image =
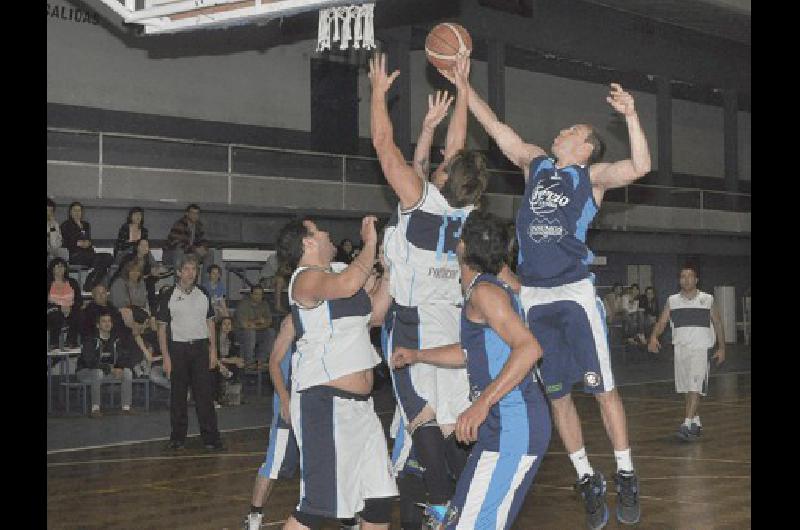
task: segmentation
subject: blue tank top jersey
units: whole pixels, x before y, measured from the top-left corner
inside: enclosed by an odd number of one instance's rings
[[[557,169],[552,158],[541,156],[532,160],[523,200],[516,217],[516,228],[519,247],[518,274],[523,286],[550,287],[571,283],[589,277],[588,266],[593,258],[585,242],[588,227],[598,210],[598,206],[593,196],[588,167],[575,165]]]
[[[531,453],[534,440],[529,434],[534,424],[534,419],[540,407],[546,406],[544,397],[533,370],[518,385],[504,396],[491,408],[486,420],[479,430],[479,441],[490,450]],[[470,398],[473,402],[499,374],[508,360],[511,350],[508,344],[487,324],[480,324],[470,321],[466,316],[468,300],[474,286],[481,282],[487,282],[501,287],[508,295],[514,309],[524,321],[524,312],[519,299],[507,284],[490,274],[480,274],[473,282],[467,292],[461,319],[461,344],[466,356],[470,388]]]

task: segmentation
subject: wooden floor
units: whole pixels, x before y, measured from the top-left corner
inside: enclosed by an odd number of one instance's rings
[[[195,437],[181,456],[175,457],[162,453],[163,441],[48,455],[48,528],[155,528],[238,529],[248,508],[254,475],[264,456],[267,430],[257,429],[225,434],[228,453],[205,455]],[[678,440],[674,434],[683,418],[683,402],[670,381],[620,387],[627,414],[634,463],[640,478],[643,517],[637,528],[660,529],[743,529],[751,527],[751,401],[749,373],[719,375],[711,379],[710,397],[701,402],[700,414],[705,430],[701,442],[689,444]],[[571,488],[575,473],[554,430],[550,447],[514,528],[519,529],[585,529],[582,507]],[[609,478],[615,471],[613,454],[594,400],[578,393],[575,398],[583,421],[586,446],[592,464]],[[298,480],[278,482],[265,512],[265,528],[279,528],[298,499]],[[612,516],[606,528],[622,528],[613,515],[617,494],[609,492],[608,500]],[[392,528],[399,529],[398,510]]]

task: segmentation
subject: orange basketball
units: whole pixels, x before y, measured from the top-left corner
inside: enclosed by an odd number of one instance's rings
[[[470,54],[472,50],[472,40],[470,35],[465,28],[456,23],[442,23],[437,25],[428,33],[425,43],[425,48],[427,59],[435,68],[448,69],[452,68],[455,64],[456,55],[460,52]]]

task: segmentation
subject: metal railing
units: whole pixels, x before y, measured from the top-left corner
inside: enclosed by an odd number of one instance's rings
[[[347,155],[305,150],[134,134],[47,127],[47,163],[54,165],[75,165],[96,167],[98,176],[97,198],[103,198],[103,171],[108,168],[166,172],[212,174],[227,178],[227,204],[233,204],[233,177],[260,179],[288,178],[306,181],[342,184],[342,207],[345,203],[344,190],[347,185],[374,186],[385,186],[386,182],[376,158],[356,155]],[[654,184],[633,184],[626,187],[607,191],[604,201],[638,205],[662,206],[738,212],[751,212],[751,194]],[[490,179],[489,192],[508,195],[520,195],[522,191],[521,172],[491,169],[490,173],[498,178]]]

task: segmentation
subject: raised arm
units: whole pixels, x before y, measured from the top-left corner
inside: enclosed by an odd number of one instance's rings
[[[295,331],[291,314],[284,316],[282,321],[269,358],[269,371],[275,392],[278,394],[281,404],[281,411],[284,421],[289,421],[289,409],[290,395],[284,381],[284,377],[281,371],[280,364],[290,348],[295,335]]]
[[[393,138],[393,130],[386,102],[386,94],[394,80],[400,74],[399,70],[394,71],[389,77],[386,73],[386,54],[377,53],[370,59],[369,66],[370,70],[369,77],[372,87],[371,106],[371,132],[373,145],[375,149],[383,172],[388,182],[398,196],[402,207],[409,208],[415,205],[421,199],[423,186],[422,181],[417,175],[413,168],[407,164]]]
[[[642,128],[636,111],[633,97],[617,83],[612,83],[610,94],[606,99],[613,108],[624,116],[627,126],[631,151],[631,158],[612,163],[595,163],[590,168],[590,176],[596,201],[599,205],[605,190],[626,186],[648,173],[651,169],[651,159],[646,137]]]
[[[437,168],[431,178],[431,182],[438,186],[443,185],[445,175],[444,171],[450,159],[459,151],[465,148],[467,132],[467,124],[469,85],[470,61],[469,57],[465,55],[459,55],[456,60],[456,64],[451,73],[440,69],[440,73],[454,84],[457,90],[457,97],[454,112],[449,124],[445,145],[443,162]]]
[[[364,286],[371,273],[376,253],[377,239],[374,216],[367,216],[362,220],[361,237],[364,243],[362,251],[345,270],[337,274],[332,274],[316,269],[309,269],[304,271],[296,277],[290,296],[304,307],[316,307],[321,301],[348,298],[356,294],[360,288]]]
[[[481,284],[474,289],[469,303],[475,310],[477,316],[481,316],[511,349],[508,359],[497,377],[486,387],[477,400],[459,416],[455,431],[457,439],[463,442],[469,442],[477,440],[478,429],[485,419],[491,407],[529,375],[535,364],[542,357],[542,347],[512,306],[506,293],[497,286],[489,284]]]
[[[507,158],[514,164],[522,170],[527,181],[530,163],[536,157],[546,155],[545,150],[536,145],[525,143],[521,138],[512,128],[500,121],[488,105],[477,93],[470,85],[469,89],[468,100],[469,109],[485,129],[487,133],[495,142]]]
[[[663,333],[670,318],[669,300],[664,306],[663,310],[651,333],[648,344],[648,350],[653,353],[657,353],[660,348],[660,343],[657,338]]]
[[[430,150],[432,145],[433,137],[436,128],[446,115],[453,98],[449,95],[447,91],[437,91],[435,95],[431,93],[428,97],[428,111],[423,121],[422,126],[415,150],[414,154],[413,165],[418,177],[424,180],[428,179],[430,168]]]

